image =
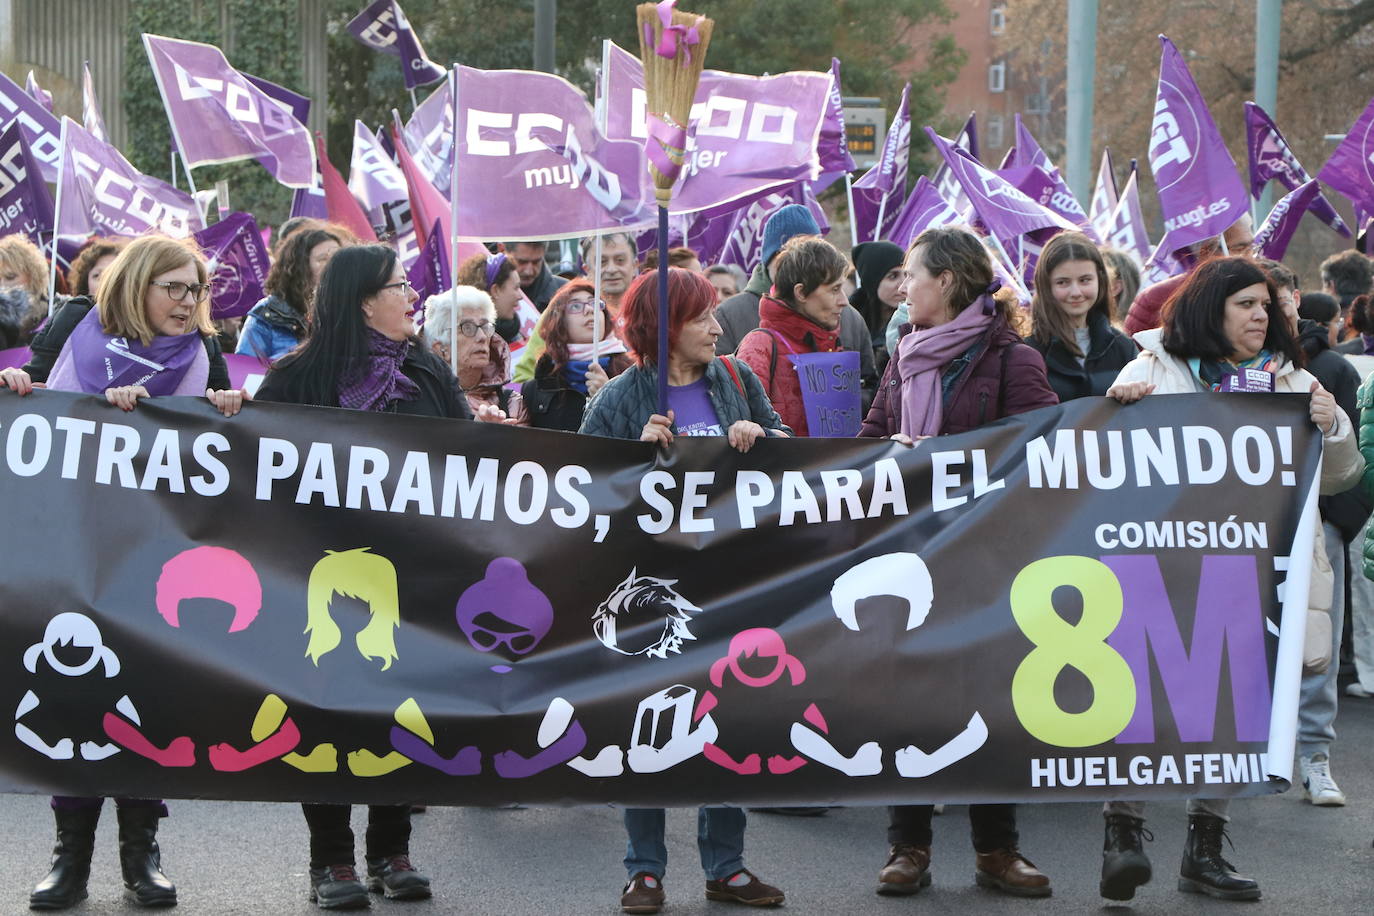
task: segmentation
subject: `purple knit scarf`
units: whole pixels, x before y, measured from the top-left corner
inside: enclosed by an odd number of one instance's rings
[[[401,366],[411,347],[410,340],[393,341],[369,327],[367,333],[369,352],[362,365],[356,370],[341,376],[338,386],[339,407],[377,411],[385,411],[393,400],[416,400],[420,393],[417,385],[402,373]]]
[[[954,320],[934,327],[910,333],[900,340],[896,357],[898,373],[901,380],[901,432],[911,437],[939,435],[943,420],[943,403],[941,376],[950,362],[965,352],[986,333],[996,316],[996,306],[990,294],[984,294],[979,300],[963,310]]]

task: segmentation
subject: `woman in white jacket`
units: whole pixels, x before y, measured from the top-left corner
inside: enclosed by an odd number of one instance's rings
[[[1149,394],[1173,394],[1218,391],[1274,391],[1284,393],[1310,393],[1310,418],[1323,434],[1321,494],[1344,492],[1360,479],[1364,465],[1350,420],[1327,391],[1301,366],[1304,360],[1293,329],[1280,308],[1277,291],[1267,274],[1250,258],[1229,257],[1212,260],[1198,267],[1164,307],[1162,327],[1134,335],[1143,352],[1124,368],[1106,394],[1127,405]],[[1237,874],[1221,853],[1228,799],[1189,799],[1188,804],[1188,837],[1180,870],[1179,889],[1225,899],[1250,900],[1261,896],[1257,881]],[[1107,899],[1130,900],[1136,887],[1149,881],[1151,868],[1142,844],[1144,804],[1114,801],[1103,806],[1106,825],[1101,892]],[[1318,525],[1309,607],[1330,609],[1333,578]]]

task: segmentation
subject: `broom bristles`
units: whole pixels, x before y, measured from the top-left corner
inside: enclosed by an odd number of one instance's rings
[[[655,115],[671,127],[683,130],[682,145],[661,143],[668,160],[680,167],[685,159],[685,135],[714,25],[712,20],[676,9],[672,11],[671,25],[695,30],[700,42],[688,45],[681,32],[678,36],[676,55],[672,58],[662,57],[656,50],[663,35],[663,26],[656,3],[642,3],[636,9],[646,95],[646,110],[651,122]],[[659,204],[667,207],[678,173],[665,174],[651,161],[649,166]]]

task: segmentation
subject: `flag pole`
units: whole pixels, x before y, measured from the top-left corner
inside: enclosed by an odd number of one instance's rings
[[[54,220],[49,282],[48,287],[48,312],[50,316],[54,310],[58,253],[58,244],[62,222],[61,218],[67,139],[67,127],[68,119],[64,118],[61,123],[60,150],[58,165],[57,186],[54,204]]]
[[[874,242],[881,240],[882,228],[888,194],[886,191],[880,201],[873,237]]]
[[[846,195],[849,214],[849,219],[851,234],[851,248],[858,246],[857,227],[857,221],[855,217],[854,206],[854,202],[851,173],[846,170],[845,175]]]
[[[599,130],[605,135],[608,115],[606,103],[606,82],[609,70],[611,39],[603,39],[602,62],[595,81],[594,115]],[[594,290],[594,302],[602,302],[601,262],[603,247],[603,237],[599,227],[593,234],[593,253],[591,266]],[[600,306],[594,306],[594,339],[592,349],[592,359],[594,363],[599,361],[602,330],[602,319]]]
[[[176,162],[177,152],[174,143],[169,143],[169,154],[171,173],[171,186],[175,189],[177,186],[177,166]]]
[[[418,103],[414,87],[408,89],[409,95],[412,102],[412,115],[418,107]]]
[[[450,147],[450,178],[449,189],[451,228],[450,249],[450,261],[453,273],[456,277],[458,266],[458,240],[459,236],[457,147],[460,134],[458,129],[459,118],[457,68],[458,64],[455,60],[450,70],[453,135]],[[452,322],[453,326],[451,338],[450,361],[455,377],[458,373],[457,308],[452,309]],[[404,144],[404,136],[397,138]],[[415,95],[412,89],[412,102]]]

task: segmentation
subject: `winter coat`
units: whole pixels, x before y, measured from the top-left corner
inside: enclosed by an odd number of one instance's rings
[[[1005,417],[1057,404],[1058,400],[1047,379],[1044,361],[1039,352],[1025,344],[999,315],[989,327],[984,337],[973,349],[972,361],[955,382],[943,412],[941,435],[964,432]],[[890,360],[859,434],[864,437],[885,437],[901,432],[902,388],[898,367],[900,354]],[[903,334],[909,331],[909,325],[904,327]]]
[[[527,420],[531,427],[577,432],[582,422],[588,397],[584,393],[568,386],[562,372],[554,374],[552,360],[546,353],[536,365],[535,378],[523,384],[520,391]],[[612,379],[633,365],[624,353],[611,356],[607,373]]]
[[[638,440],[649,417],[657,413],[657,373],[652,365],[632,367],[609,381],[587,404],[579,433],[614,438]],[[792,436],[792,431],[782,421],[769,402],[758,379],[747,365],[731,357],[718,357],[706,366],[705,374],[709,397],[722,429],[727,429],[737,421],[749,420],[759,424],[768,436]],[[739,385],[723,362],[730,359],[739,378]]]
[[[769,400],[784,422],[794,430],[797,436],[809,436],[800,376],[787,354],[842,351],[838,332],[824,329],[775,298],[763,297],[760,303],[760,328],[748,333],[739,346],[735,356],[750,367],[763,385]],[[786,343],[780,343],[771,331],[780,335]]]
[[[1162,310],[1165,303],[1183,284],[1189,274],[1182,274],[1158,282],[1141,290],[1132,303],[1123,324],[1127,334],[1133,336],[1142,331],[1158,328],[1162,323]]]
[[[539,273],[529,288],[522,288],[524,293],[538,311],[542,313],[558,290],[569,281],[553,275],[545,261]]]
[[[30,362],[22,368],[34,382],[46,382],[61,350],[73,331],[94,305],[93,301],[86,297],[73,297],[63,304],[30,343],[31,355]],[[213,390],[227,390],[232,388],[226,363],[217,336],[202,337],[209,362],[207,388]]]
[[[1331,349],[1326,327],[1313,321],[1299,320],[1298,339],[1307,357],[1307,369],[1327,391],[1332,393],[1338,404],[1358,429],[1362,412],[1358,408],[1357,392],[1360,386],[1360,375],[1349,360]],[[1371,503],[1364,495],[1363,488],[1357,485],[1342,493],[1320,497],[1319,504],[1322,518],[1339,529],[1345,541],[1349,542],[1359,534],[1370,515]]]
[[[419,397],[412,400],[399,400],[391,402],[388,412],[406,415],[471,420],[472,412],[455,378],[446,363],[426,348],[417,343],[411,347],[402,364],[401,372],[419,387]],[[255,397],[257,401],[292,403],[286,399],[285,384],[298,370],[293,362],[288,362],[269,370]],[[336,395],[330,403],[322,406],[338,407]]]
[[[1025,342],[1043,355],[1048,378],[1061,403],[1083,397],[1104,396],[1122,368],[1136,357],[1138,349],[1131,340],[1111,326],[1106,316],[1093,311],[1088,317],[1089,343],[1085,361],[1082,365],[1058,337],[1046,344],[1033,337],[1028,337]]]
[[[1370,375],[1359,387],[1357,397],[1357,404],[1360,409],[1359,448],[1366,462],[1361,482],[1365,496],[1370,499],[1374,499],[1374,375]],[[1363,555],[1363,574],[1370,579],[1374,579],[1374,538],[1367,535],[1364,542]]]
[[[771,281],[763,267],[758,266],[744,291],[726,299],[716,310],[716,317],[723,331],[716,343],[716,355],[728,355],[736,352],[745,335],[759,327],[759,305],[761,298],[771,291]],[[876,375],[872,342],[867,326],[861,314],[851,306],[846,306],[841,315],[839,332],[840,342],[844,349],[859,352],[861,376],[870,387]]]
[[[1143,348],[1141,354],[1118,375],[1115,383],[1144,382],[1155,385],[1153,395],[1208,392],[1193,372],[1187,361],[1165,350],[1162,343],[1162,331],[1157,328],[1137,333],[1133,339]],[[1331,436],[1324,435],[1319,493],[1326,496],[1340,493],[1359,483],[1367,465],[1357,446],[1353,425],[1343,410],[1337,409],[1337,427]],[[1309,594],[1309,609],[1316,611],[1330,611],[1335,576],[1328,561],[1321,526],[1317,526]],[[1282,393],[1308,393],[1315,378],[1308,372],[1282,359],[1276,371],[1275,391]]]
[[[251,309],[244,323],[235,353],[254,357],[266,363],[272,362],[296,347],[306,335],[305,317],[280,298],[270,294]]]

